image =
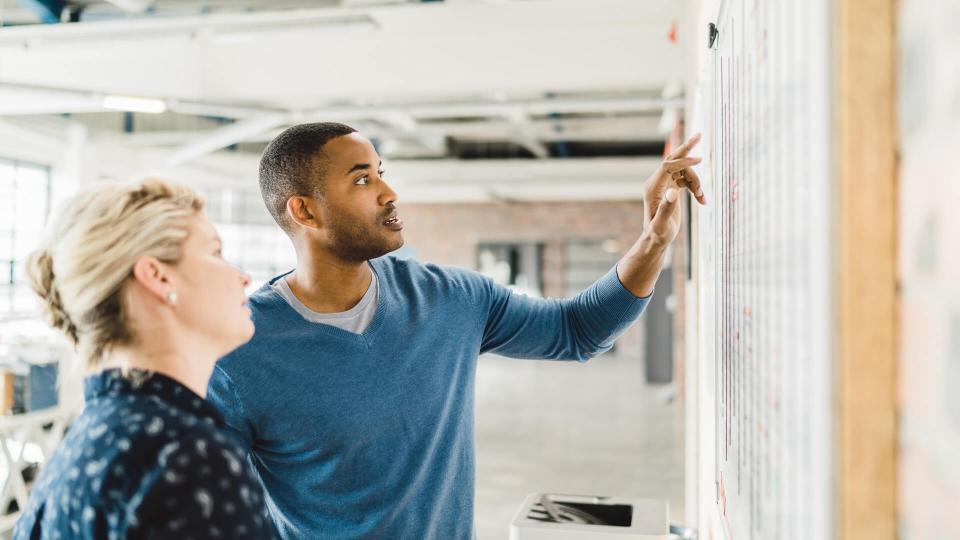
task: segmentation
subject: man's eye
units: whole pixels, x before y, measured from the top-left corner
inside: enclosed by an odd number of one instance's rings
[[[367,175],[364,175],[357,179],[357,180],[354,185],[365,185],[368,183],[369,179]]]
[[[377,172],[380,178],[384,177],[386,171],[385,170],[381,170]]]

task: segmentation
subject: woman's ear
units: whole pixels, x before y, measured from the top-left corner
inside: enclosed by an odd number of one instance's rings
[[[157,297],[157,299],[164,303],[175,303],[176,292],[169,273],[169,267],[154,257],[150,256],[142,256],[136,262],[133,267],[133,277],[136,282],[142,286],[145,291]],[[174,298],[174,302],[171,302],[170,298]]]
[[[286,211],[291,220],[300,226],[313,229],[317,229],[321,227],[321,222],[318,211],[316,207],[316,200],[310,197],[298,196],[292,196],[287,200]]]

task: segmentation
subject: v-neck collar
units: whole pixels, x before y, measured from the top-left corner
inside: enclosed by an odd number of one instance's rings
[[[296,269],[292,269],[269,280],[259,291],[268,297],[271,302],[275,302],[282,305],[281,309],[288,318],[293,320],[300,324],[307,324],[317,331],[333,337],[354,341],[361,341],[369,344],[378,332],[384,321],[390,291],[384,279],[384,272],[378,269],[379,265],[383,264],[382,257],[368,261],[371,271],[375,273],[379,288],[377,297],[376,310],[370,323],[362,333],[356,333],[325,323],[308,321],[278,292],[274,288],[275,283],[292,273]]]

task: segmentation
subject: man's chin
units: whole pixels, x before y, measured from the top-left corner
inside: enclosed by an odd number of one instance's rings
[[[379,258],[389,254],[401,248],[404,244],[404,240],[401,234],[399,232],[391,238],[389,238],[381,245],[380,249],[367,253],[368,257],[364,260],[370,260]]]

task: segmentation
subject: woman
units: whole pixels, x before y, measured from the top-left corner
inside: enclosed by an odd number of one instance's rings
[[[147,538],[274,538],[261,487],[249,468],[244,451],[226,435],[220,415],[204,400],[208,380],[217,359],[250,339],[254,330],[243,292],[250,278],[221,258],[221,243],[213,226],[202,212],[203,202],[192,190],[153,179],[130,185],[106,185],[82,193],[70,200],[54,219],[44,246],[29,257],[27,273],[34,289],[41,297],[50,322],[73,341],[89,375],[85,379],[86,406],[42,471],[27,506],[14,531],[14,539],[61,538],[132,539]]]

